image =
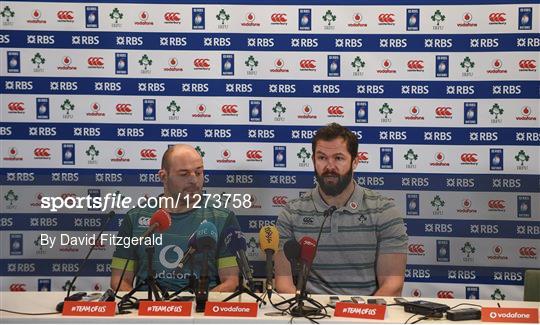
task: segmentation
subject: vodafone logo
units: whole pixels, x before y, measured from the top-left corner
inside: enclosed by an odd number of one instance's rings
[[[482,321],[490,321],[496,320],[494,321],[500,322],[516,320],[520,322],[535,323],[538,321],[538,309],[534,308],[520,308],[519,309],[523,310],[524,309],[528,310],[524,312],[520,311],[512,311],[518,308],[502,308],[505,310],[513,310],[511,311],[493,311],[493,308],[490,308],[492,311],[487,312],[488,320],[484,319],[484,314],[487,314],[483,313]]]
[[[19,292],[26,291],[26,284],[19,283],[15,283],[10,285],[9,290],[13,292]]]
[[[408,72],[409,71],[413,71],[420,72],[424,71],[424,61],[422,60],[409,60],[407,63]]]
[[[19,114],[24,113],[25,109],[24,104],[23,102],[10,102],[7,107],[8,108],[8,112],[11,113]]]
[[[184,254],[183,250],[179,247],[175,245],[167,245],[160,251],[159,256],[159,260],[162,266],[169,269],[173,269],[177,267]],[[169,255],[173,256],[176,255],[176,259],[172,260],[170,259]],[[172,252],[168,252],[172,250]]]
[[[489,16],[489,24],[506,24],[506,13],[491,13]]]
[[[395,25],[395,20],[394,16],[396,16],[392,13],[381,13],[380,15],[379,13],[378,19],[379,25]]]
[[[534,247],[521,247],[519,250],[520,258],[524,258],[535,259],[537,258],[536,248]]]
[[[453,291],[438,291],[437,293],[437,297],[440,298],[448,299],[452,299],[454,298],[454,294]]]
[[[389,74],[387,73],[394,74],[397,72],[395,69],[391,69],[392,65],[392,61],[390,59],[386,59],[382,61],[381,64],[382,69],[376,69],[377,73],[384,74]]]
[[[435,110],[435,112],[436,118],[440,118],[451,119],[453,114],[452,113],[452,108],[450,107],[437,107]]]
[[[343,106],[330,106],[327,108],[328,116],[329,117],[344,117],[344,115]]]
[[[283,13],[275,13],[270,16],[271,21],[271,24],[276,25],[286,25],[287,23],[287,14]]]
[[[87,59],[88,67],[90,68],[94,68],[103,69],[104,67],[103,57],[90,57]]]
[[[288,197],[286,196],[275,196],[272,198],[272,202],[274,206],[283,206],[287,204]]]
[[[248,150],[246,153],[247,162],[248,161],[262,161],[263,156],[262,154],[262,150]]]
[[[525,106],[521,108],[521,116],[517,116],[516,119],[517,120],[536,120],[537,118],[531,114],[532,112],[530,107],[529,106]]]
[[[57,12],[57,20],[60,22],[73,22],[74,20],[74,15],[73,11],[68,11],[62,10]]]
[[[525,60],[520,60],[518,64],[519,66],[519,71],[536,71],[537,66],[536,61],[537,60],[529,59],[523,59]]]
[[[317,66],[316,65],[316,60],[312,59],[301,59],[299,63],[301,72],[302,71],[316,71]]]
[[[425,255],[425,249],[423,244],[409,244],[408,249],[410,255]]]
[[[224,307],[215,305],[215,306],[212,307],[212,311],[215,313],[251,313],[251,308],[242,307],[236,306]]]
[[[50,159],[50,154],[49,152],[50,148],[35,148],[34,151],[34,158],[37,159]]]
[[[142,149],[140,152],[141,161],[142,160],[157,160],[157,158],[156,149]]]
[[[421,297],[422,295],[420,290],[416,288],[411,291],[411,296],[414,297]]]
[[[180,24],[181,21],[180,14],[179,12],[166,12],[163,17],[166,24]]]
[[[131,104],[120,103],[115,106],[116,112],[117,114],[122,115],[131,115],[132,111],[132,107]]]
[[[238,109],[237,111],[238,105],[234,104],[226,104],[221,107],[222,115],[227,116],[238,116]]]
[[[209,59],[198,58],[194,60],[193,63],[195,70],[209,70],[210,68],[210,66]]]

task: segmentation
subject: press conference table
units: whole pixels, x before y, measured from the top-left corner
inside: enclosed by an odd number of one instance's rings
[[[290,316],[269,316],[264,313],[277,311],[268,304],[259,309],[258,318],[238,317],[208,317],[201,313],[192,312],[192,317],[160,317],[138,316],[135,309],[129,314],[117,315],[113,317],[84,317],[62,316],[61,314],[36,316],[22,315],[0,312],[0,323],[115,323],[147,323],[151,322],[166,323],[218,323],[227,324],[250,323],[287,323],[291,320]],[[56,304],[64,299],[65,292],[0,292],[0,305],[2,309],[31,313],[39,313],[54,312]],[[332,317],[317,322],[340,323],[365,323],[369,322],[380,323],[403,323],[413,314],[404,312],[402,306],[387,306],[385,320],[352,319],[354,318],[333,317],[334,309],[327,308],[328,312]],[[497,301],[485,300],[445,299],[423,298],[421,299],[446,304],[451,307],[461,303],[472,303],[487,307],[497,307]],[[540,308],[540,303],[536,302],[510,301],[499,301],[502,307],[515,307]],[[208,301],[221,301],[230,293],[211,293]],[[325,305],[328,301],[329,295],[314,295],[311,297]],[[254,302],[253,298],[243,294],[239,300],[245,302]],[[295,318],[293,323],[310,323],[306,318]],[[274,294],[271,300],[277,304],[282,299]],[[140,292],[135,296],[142,298],[146,297],[146,292]],[[390,305],[394,300],[389,297],[383,297]],[[441,322],[441,320],[425,320],[421,322]],[[341,296],[340,300],[351,299],[347,296]],[[418,300],[418,298],[406,298],[411,301]],[[290,298],[292,295],[281,295],[285,298]],[[461,306],[457,308],[466,308],[471,306]],[[477,323],[478,321],[464,321]]]

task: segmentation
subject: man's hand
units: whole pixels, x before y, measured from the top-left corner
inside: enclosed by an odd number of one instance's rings
[[[296,293],[296,288],[293,281],[291,269],[290,264],[285,255],[283,250],[279,250],[274,256],[275,272],[275,288],[277,292],[282,293]]]
[[[236,265],[231,267],[225,267],[218,270],[219,275],[221,284],[213,288],[211,291],[218,292],[234,292],[237,288],[239,283],[239,279],[238,275],[239,273],[239,269]]]
[[[133,288],[134,272],[132,271],[127,271],[127,269],[122,280],[122,282],[119,288],[119,291],[131,291]],[[111,268],[111,280],[110,284],[112,289],[115,290],[118,286],[122,272],[122,269]]]
[[[378,290],[372,295],[377,296],[401,296],[404,282],[404,278],[407,256],[406,254],[396,253],[390,254],[382,254],[378,255],[376,266],[376,274],[378,285]]]

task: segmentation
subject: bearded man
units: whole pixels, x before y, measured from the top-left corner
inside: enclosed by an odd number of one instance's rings
[[[353,172],[358,166],[358,145],[357,136],[346,128],[336,123],[332,123],[318,130],[312,141],[312,155],[317,185],[312,191],[300,198],[289,201],[280,213],[276,224],[280,235],[280,249],[275,256],[276,278],[275,286],[278,292],[287,293],[295,293],[295,287],[290,264],[283,251],[283,244],[292,239],[298,241],[305,235],[316,239],[324,219],[324,212],[333,206],[337,208],[325,222],[319,242],[316,256],[307,280],[306,288],[309,293],[316,294],[349,295],[401,296],[406,263],[408,238],[402,217],[392,201],[376,192],[359,186],[353,179]]]

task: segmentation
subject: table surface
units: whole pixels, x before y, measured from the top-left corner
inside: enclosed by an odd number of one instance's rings
[[[228,323],[232,324],[245,323],[272,323],[287,323],[291,320],[291,316],[270,316],[264,314],[277,311],[268,303],[259,309],[258,318],[234,317],[208,317],[194,311],[190,317],[166,317],[138,316],[136,309],[128,314],[117,315],[113,317],[85,317],[63,316],[61,314],[33,316],[0,312],[0,323],[58,323],[62,322],[69,323],[147,323],[152,319],[160,323]],[[54,312],[58,302],[62,301],[65,296],[65,292],[0,292],[0,305],[2,309],[32,313],[39,313]],[[321,322],[342,323],[368,322],[383,323],[403,323],[413,314],[404,312],[403,306],[387,306],[385,319],[381,321],[375,320],[333,317],[333,309],[327,308],[328,312],[332,317],[317,321]],[[478,300],[450,299],[421,298],[421,299],[445,304],[451,307],[461,303],[477,304],[486,307],[497,307],[497,301],[503,307],[519,307],[540,308],[540,303],[536,302]],[[222,301],[230,293],[211,293],[208,301]],[[314,295],[311,297],[325,305],[329,300],[329,295]],[[254,302],[253,298],[244,294],[231,301]],[[302,318],[295,318],[293,323],[309,323],[309,320]],[[277,303],[283,299],[273,293],[272,302]],[[395,302],[391,297],[379,297],[385,299],[389,305]],[[146,297],[146,292],[139,292],[135,295],[140,298]],[[422,322],[440,322],[441,320],[423,320]],[[347,296],[340,296],[340,300],[351,299]],[[419,298],[405,298],[410,301],[418,300]],[[282,295],[283,298],[289,298],[293,295]],[[473,306],[461,306],[457,308],[467,308]],[[377,297],[362,297],[365,299]],[[421,316],[417,316],[413,321]]]

